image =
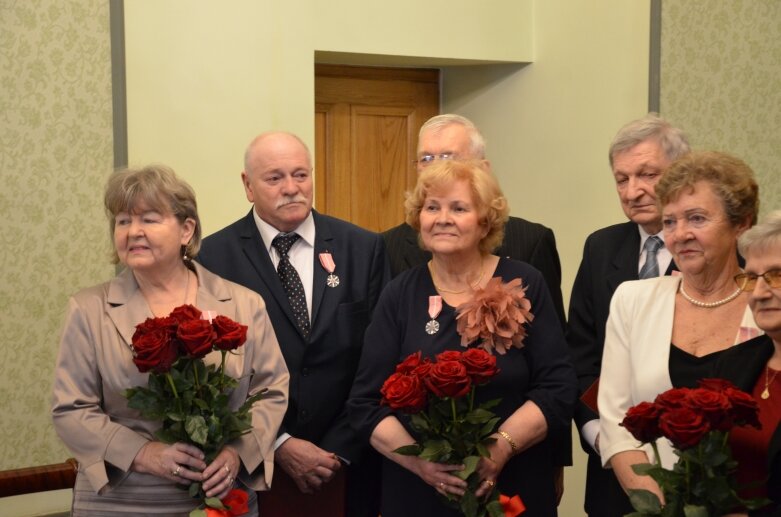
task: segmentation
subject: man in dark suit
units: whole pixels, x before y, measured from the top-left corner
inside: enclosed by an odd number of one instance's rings
[[[367,445],[359,442],[352,433],[344,407],[355,374],[363,343],[363,335],[382,288],[390,276],[383,242],[379,235],[312,210],[313,190],[311,156],[300,138],[288,133],[274,132],[260,135],[251,142],[245,154],[245,167],[242,178],[248,200],[255,206],[246,216],[204,240],[198,259],[210,271],[261,293],[290,373],[289,404],[276,444],[275,464],[290,476],[302,493],[313,493],[333,478],[343,461],[348,463],[346,504],[349,515],[366,515],[366,490],[353,481],[351,471],[361,466],[361,457]]]
[[[529,263],[541,272],[547,284],[556,310],[563,326],[565,322],[565,314],[560,286],[561,280],[561,268],[553,231],[543,225],[515,217],[510,217],[505,227],[505,238],[495,254]],[[419,171],[439,159],[483,160],[487,165],[484,139],[474,124],[464,117],[453,114],[443,114],[430,119],[420,128],[417,151],[417,167]],[[417,233],[405,222],[383,233],[393,277],[401,272],[430,260],[431,254],[420,247]]]
[[[684,133],[653,113],[624,125],[610,145],[609,158],[622,208],[629,221],[598,230],[587,237],[581,263],[572,289],[566,337],[578,376],[581,395],[587,391],[593,392],[600,374],[606,324],[611,297],[620,283],[670,272],[674,266],[670,252],[663,247],[663,239],[653,246],[654,236],[661,238],[662,226],[653,188],[670,162],[689,152],[689,145]],[[602,467],[599,452],[599,428],[598,413],[581,401],[575,409],[575,422],[580,432],[582,447],[589,457],[584,509],[590,517],[617,517],[633,511],[628,499],[612,471]]]

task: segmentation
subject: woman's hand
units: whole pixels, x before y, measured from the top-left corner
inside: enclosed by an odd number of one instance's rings
[[[155,441],[146,443],[138,452],[131,465],[131,470],[136,472],[150,474],[179,483],[188,485],[194,481],[202,481],[202,470],[206,468],[203,451],[194,446],[178,442],[170,445]]]
[[[461,497],[464,494],[467,487],[467,482],[450,473],[465,469],[463,465],[455,465],[431,462],[417,457],[408,457],[415,460],[410,464],[408,468],[422,479],[426,483],[433,487],[442,494]]]
[[[488,495],[494,487],[499,476],[502,470],[513,454],[512,448],[507,440],[496,434],[496,441],[487,447],[490,454],[490,458],[481,458],[476,469],[477,474],[481,480],[481,482],[475,494],[479,499]]]
[[[467,486],[467,482],[449,473],[462,470],[465,466],[429,462],[418,457],[399,454],[394,452],[399,447],[415,443],[413,439],[400,423],[395,416],[387,416],[376,426],[370,438],[371,445],[384,456],[417,475],[426,483],[433,487],[439,492],[444,495],[462,496]]]
[[[627,492],[631,489],[644,489],[649,491],[656,495],[663,507],[665,503],[664,495],[660,487],[652,477],[635,473],[632,466],[637,464],[650,463],[647,455],[641,450],[632,450],[619,452],[612,456],[609,461],[612,468],[622,488]]]
[[[241,463],[238,453],[232,446],[225,446],[216,457],[203,472],[203,482],[202,487],[207,497],[216,497],[220,499],[226,496],[234,484],[234,480],[238,474]]]

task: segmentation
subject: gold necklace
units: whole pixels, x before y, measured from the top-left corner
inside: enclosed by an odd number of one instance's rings
[[[773,376],[769,379],[769,368],[770,367],[766,366],[765,387],[763,391],[760,396],[764,400],[770,399],[770,394],[769,387],[775,379],[779,372],[775,370]]]
[[[433,260],[428,261],[428,267],[432,278],[432,282],[436,290],[440,292],[451,294],[462,294],[467,291],[465,289],[458,291],[449,290],[439,287],[436,282],[436,277],[433,264]],[[479,286],[484,276],[485,269],[483,266],[483,262],[481,258],[480,272],[480,276],[474,284],[467,283],[468,287],[474,290]]]

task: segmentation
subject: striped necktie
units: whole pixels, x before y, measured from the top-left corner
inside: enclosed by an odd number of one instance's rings
[[[659,268],[657,258],[658,251],[664,246],[663,240],[656,236],[650,236],[646,241],[644,245],[644,249],[646,252],[646,259],[644,264],[639,273],[639,278],[642,279],[650,278],[659,276]]]

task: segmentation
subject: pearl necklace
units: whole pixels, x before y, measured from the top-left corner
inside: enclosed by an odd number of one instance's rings
[[[685,292],[683,281],[680,282],[679,290],[684,299],[696,306],[709,309],[721,306],[737,298],[742,291],[743,290],[739,287],[732,293],[723,299],[712,302],[704,302],[693,298]]]

